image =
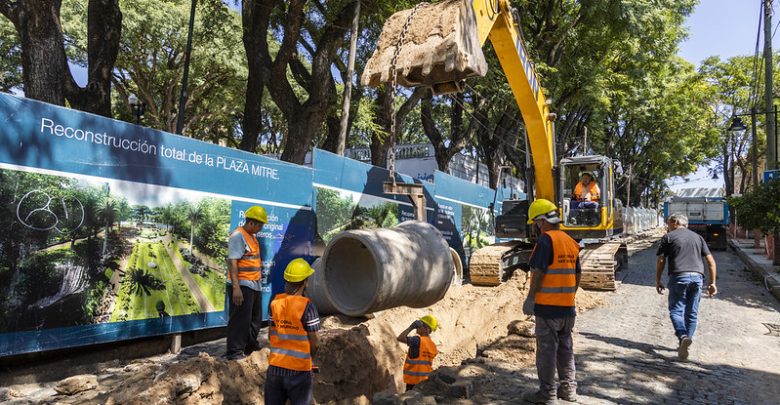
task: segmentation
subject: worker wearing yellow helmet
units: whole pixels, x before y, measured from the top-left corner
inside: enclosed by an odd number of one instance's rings
[[[537,348],[536,355],[536,362],[539,381],[539,390],[526,392],[522,395],[523,402],[538,404],[557,403],[557,398],[576,403],[576,387],[572,332],[576,317],[575,296],[580,280],[579,244],[558,228],[561,221],[557,205],[548,200],[538,198],[530,206],[528,212],[528,224],[532,224],[537,232],[537,241],[529,261],[531,272],[530,288],[522,309],[526,315],[535,315]],[[556,377],[558,377],[560,386],[556,387]]]
[[[266,211],[263,207],[255,205],[246,210],[244,214],[245,219],[244,223],[231,233],[228,243],[228,249],[229,279],[231,287],[231,296],[227,329],[227,347],[226,358],[233,360],[243,359],[247,354],[260,349],[257,338],[261,325],[262,317],[260,288],[261,284],[261,271],[262,265],[260,245],[256,236],[268,221]]]
[[[303,258],[296,258],[288,264],[284,272],[285,292],[276,296],[270,305],[269,341],[270,345],[269,365],[264,390],[264,402],[269,405],[285,405],[288,400],[294,405],[312,403],[313,383],[313,366],[312,359],[317,352],[319,343],[317,333],[320,328],[320,323],[316,307],[304,294],[310,276],[314,273],[314,269]]]
[[[408,345],[408,350],[403,370],[403,378],[407,391],[411,389],[416,385],[428,379],[433,370],[432,363],[438,352],[436,345],[430,338],[430,333],[438,329],[438,321],[433,315],[426,315],[415,321],[397,337],[398,341]],[[416,329],[417,336],[408,336],[411,331]]]

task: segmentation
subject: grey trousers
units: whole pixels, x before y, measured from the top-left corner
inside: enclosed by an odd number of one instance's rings
[[[575,317],[553,318],[545,318],[537,316],[535,329],[537,346],[536,359],[537,372],[540,384],[540,393],[549,398],[556,398],[556,369],[558,379],[562,388],[568,390],[575,391],[577,386],[575,378],[575,363],[573,349],[572,332],[575,322]]]

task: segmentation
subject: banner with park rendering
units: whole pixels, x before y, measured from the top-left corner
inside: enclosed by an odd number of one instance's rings
[[[310,257],[313,228],[311,169],[125,123],[0,93],[0,267],[0,356],[222,326],[226,324],[226,255],[228,233],[243,222],[243,210],[258,203],[269,211],[269,222],[262,234],[266,300],[281,287],[280,271],[293,257]]]
[[[283,289],[283,270],[289,261],[300,256],[311,262],[329,240],[342,230],[390,227],[415,217],[408,197],[383,193],[383,183],[389,179],[389,171],[317,149],[313,150],[313,167],[300,166],[143,127],[0,93],[0,356],[96,344],[224,326],[227,322],[226,250],[229,233],[244,222],[244,211],[256,203],[267,208],[269,222],[258,235],[261,244],[263,319],[271,297]],[[432,183],[396,173],[396,181],[422,184],[426,199],[426,220],[435,225],[467,264],[469,252],[494,240],[489,204],[505,195],[437,171]]]

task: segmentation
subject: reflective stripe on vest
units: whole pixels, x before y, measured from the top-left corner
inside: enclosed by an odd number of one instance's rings
[[[269,363],[274,366],[297,371],[308,371],[312,370],[311,350],[307,332],[304,328],[301,320],[309,302],[308,298],[300,296],[292,296],[285,294],[279,294],[270,304],[273,323],[270,333],[270,340],[271,352],[269,356]]]
[[[432,366],[432,362],[438,352],[436,346],[428,336],[420,336],[420,345],[418,358],[410,358],[408,353],[405,361],[403,373],[404,384],[415,385],[427,379],[433,370]]]
[[[552,244],[553,260],[543,277],[540,288],[535,297],[535,304],[554,306],[569,307],[575,307],[576,279],[576,264],[579,253],[579,244],[561,230],[553,230],[545,233],[551,238]]]
[[[297,358],[306,359],[310,359],[311,357],[309,353],[303,353],[298,351],[286,349],[282,349],[273,347],[271,349],[271,353],[296,357]]]
[[[284,334],[280,334],[275,330],[271,330],[270,334],[272,335],[270,336],[276,336],[280,339],[283,340],[308,340],[308,335],[304,335]]]
[[[239,280],[245,280],[256,281],[261,279],[261,268],[262,264],[259,243],[255,235],[251,235],[242,228],[244,227],[238,227],[234,232],[240,232],[242,235],[246,244],[250,250],[245,252],[241,259],[238,260],[238,276]]]

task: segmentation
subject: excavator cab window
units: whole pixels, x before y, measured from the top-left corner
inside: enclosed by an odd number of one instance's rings
[[[600,216],[605,177],[598,162],[591,164],[577,164],[564,166],[563,176],[564,176],[563,200],[564,222],[566,226],[597,226],[601,221]]]

